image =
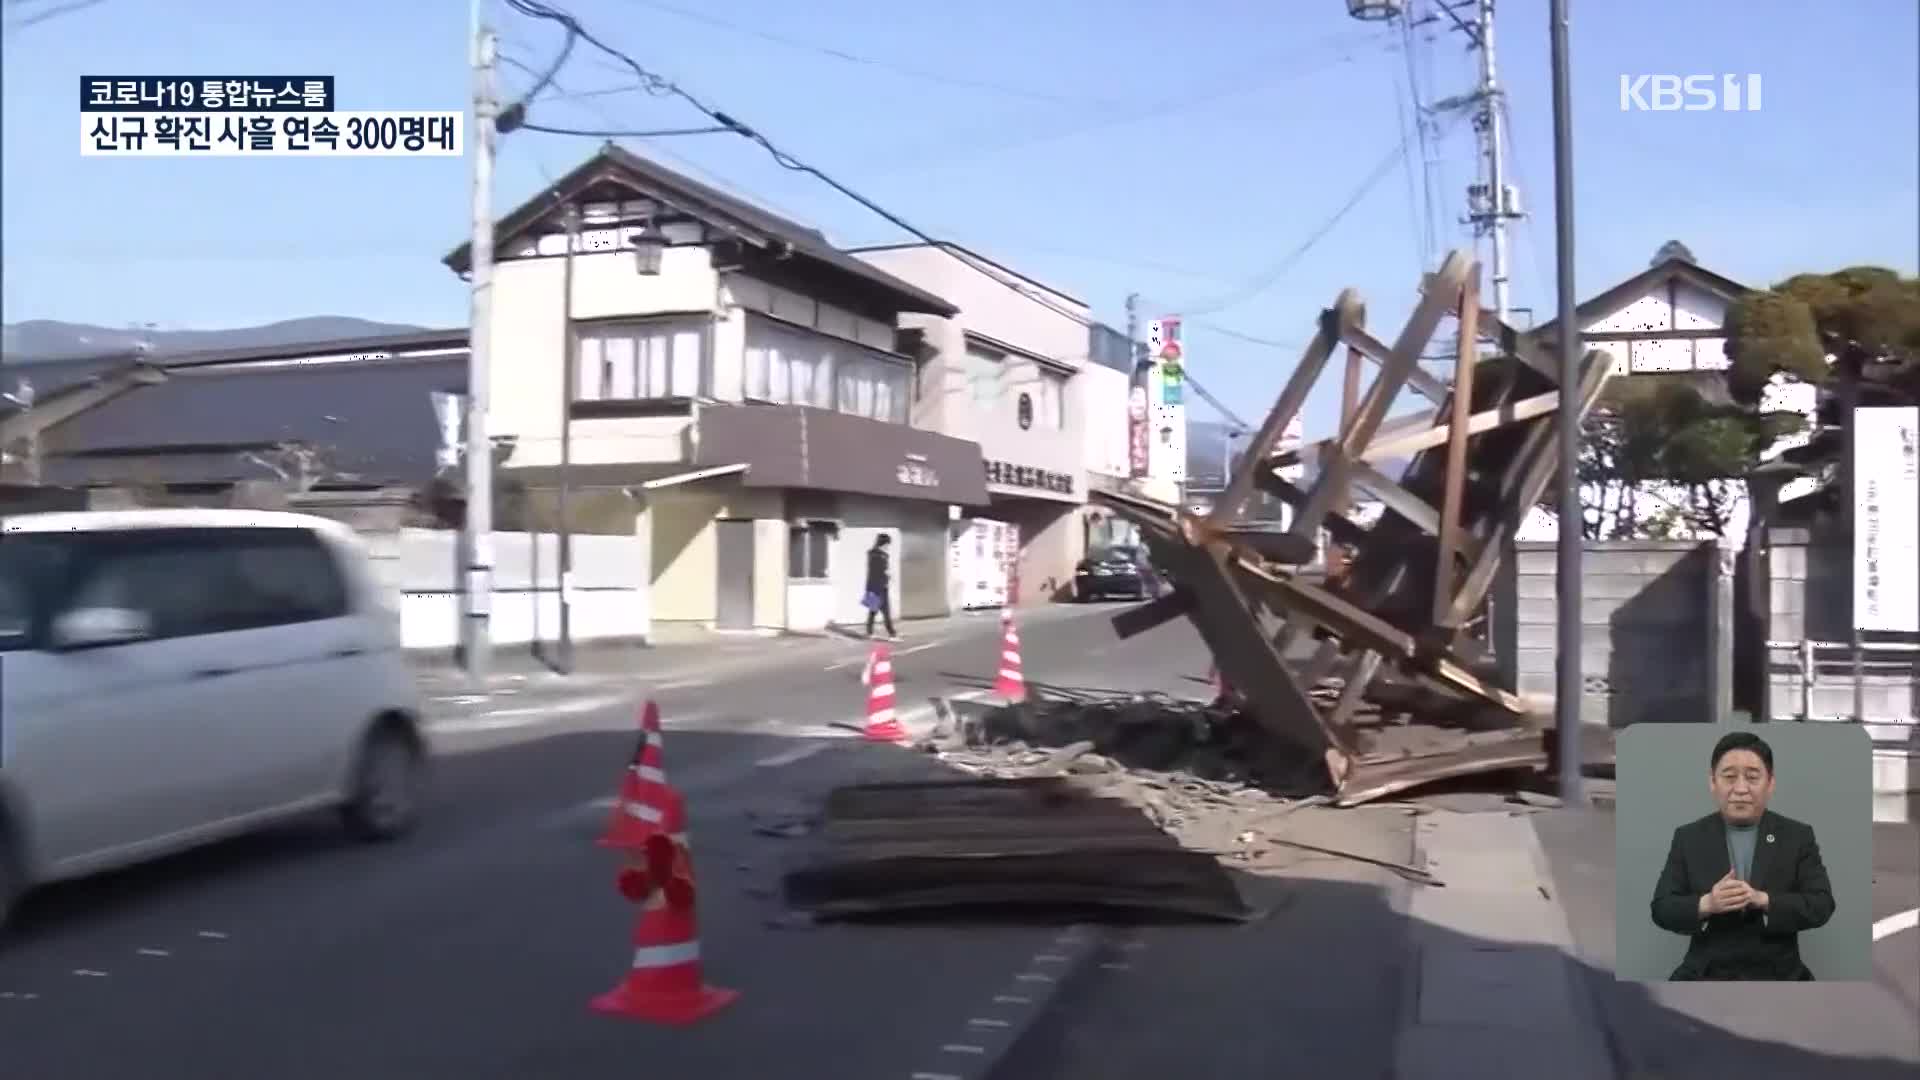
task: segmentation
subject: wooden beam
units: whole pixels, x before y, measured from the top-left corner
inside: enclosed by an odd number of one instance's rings
[[[1404,384],[1447,309],[1458,302],[1460,286],[1466,275],[1469,262],[1465,254],[1457,251],[1450,255],[1437,275],[1438,287],[1428,291],[1409,319],[1355,416],[1323,465],[1306,504],[1298,514],[1291,530],[1301,536],[1313,537],[1335,500],[1343,497],[1355,457],[1370,443],[1394,398]]]
[[[1302,506],[1308,497],[1308,493],[1272,470],[1259,476],[1260,489],[1294,507]],[[1330,513],[1322,524],[1337,542],[1348,544],[1362,543],[1370,530],[1353,520],[1345,513]]]
[[[1207,518],[1212,524],[1222,525],[1236,519],[1253,492],[1255,474],[1260,470],[1290,421],[1299,413],[1332,352],[1340,321],[1350,318],[1360,309],[1356,293],[1348,288],[1337,297],[1335,308],[1321,312],[1319,330],[1306,348],[1300,362],[1248,447],[1242,466],[1235,470],[1224,491]]]
[[[1459,313],[1459,331],[1448,438],[1443,500],[1438,523],[1438,548],[1435,571],[1432,622],[1447,626],[1453,589],[1454,563],[1461,546],[1460,519],[1468,461],[1467,451],[1477,354],[1478,268],[1464,283]]]
[[[1360,327],[1342,328],[1342,340],[1353,350],[1383,366],[1392,353],[1387,346]],[[1439,379],[1416,365],[1408,377],[1407,385],[1437,405],[1443,405],[1448,395],[1448,388]],[[1350,410],[1343,413],[1343,421],[1351,414]]]
[[[1111,624],[1117,636],[1123,640],[1134,637],[1180,617],[1190,615],[1194,606],[1193,595],[1189,589],[1181,585],[1173,591],[1148,603],[1131,608],[1112,617]]]
[[[1169,546],[1177,564],[1169,569],[1195,594],[1196,606],[1192,621],[1226,679],[1241,694],[1262,726],[1278,737],[1316,754],[1332,747],[1346,749],[1326,725],[1272,643],[1259,630],[1258,622],[1228,567],[1222,545],[1207,549]]]
[[[1445,445],[1451,435],[1451,423],[1433,423],[1443,417],[1439,410],[1428,409],[1384,422],[1374,441],[1358,455],[1360,460],[1375,461],[1407,457],[1420,451]],[[1559,391],[1548,391],[1470,416],[1467,427],[1468,435],[1476,435],[1516,422],[1548,415],[1558,409]],[[1330,438],[1304,444],[1301,448],[1277,453],[1269,460],[1276,466],[1293,463],[1310,451],[1326,452],[1337,440]]]
[[[1557,457],[1554,423],[1543,419],[1536,421],[1507,484],[1503,485],[1503,508],[1509,519],[1506,528],[1517,530],[1533,506],[1538,503],[1552,474]],[[1461,622],[1479,605],[1491,583],[1502,545],[1489,538],[1467,575],[1449,610],[1449,622]],[[1583,375],[1576,402],[1577,416],[1583,418],[1597,399],[1611,371],[1611,356],[1593,349],[1586,354]]]
[[[1493,340],[1501,352],[1514,357],[1548,379],[1557,386],[1560,380],[1558,365],[1552,350],[1537,344],[1535,339],[1518,330],[1499,318],[1497,314],[1487,309],[1479,309],[1478,321],[1483,328],[1481,333]]]
[[[1388,510],[1398,514],[1431,536],[1438,535],[1442,524],[1439,513],[1423,499],[1409,491],[1402,485],[1381,473],[1370,464],[1360,461],[1353,464],[1355,484],[1368,491],[1380,500]]]

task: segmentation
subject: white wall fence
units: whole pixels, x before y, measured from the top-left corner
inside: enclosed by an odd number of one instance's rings
[[[457,532],[404,528],[398,532],[363,534],[381,582],[398,592],[403,642],[407,649],[433,650],[452,649],[459,641],[461,614]],[[652,631],[644,545],[632,536],[576,535],[572,540],[571,636],[578,642],[597,640],[646,640]],[[502,646],[558,640],[561,606],[558,539],[553,534],[493,533],[495,572],[490,624],[493,642]]]

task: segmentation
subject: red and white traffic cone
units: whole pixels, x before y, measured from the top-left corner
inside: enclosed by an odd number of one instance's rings
[[[644,707],[640,720],[640,740],[632,760],[623,775],[615,806],[605,831],[598,841],[599,846],[632,850],[640,848],[656,833],[682,839],[686,830],[685,801],[667,779],[663,759],[663,736],[658,705],[650,700]]]
[[[901,742],[907,738],[907,732],[897,717],[893,673],[888,645],[876,642],[870,663],[870,672],[867,717],[864,735],[869,741],[884,742]]]
[[[1002,614],[1003,633],[1000,652],[1000,656],[994,688],[994,693],[1010,703],[1024,701],[1026,694],[1018,633],[1010,610],[1004,610]]]
[[[617,987],[592,999],[590,1006],[596,1012],[665,1024],[684,1025],[702,1020],[737,1000],[739,992],[705,985],[695,911],[696,892],[692,866],[685,847],[661,832],[647,839],[643,864],[622,870],[618,882],[621,893],[642,906],[633,934],[633,951],[628,974]]]

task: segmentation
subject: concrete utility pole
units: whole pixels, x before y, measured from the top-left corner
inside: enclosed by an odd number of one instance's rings
[[[1574,400],[1580,380],[1580,330],[1577,319],[1574,274],[1574,244],[1570,85],[1568,66],[1567,0],[1551,0],[1550,21],[1554,130],[1558,365],[1561,398],[1556,420],[1559,452],[1557,462],[1558,511],[1556,592],[1557,644],[1556,714],[1561,797],[1568,806],[1585,804],[1580,740],[1583,679],[1581,648],[1582,608],[1583,514],[1577,480],[1579,429]]]
[[[491,668],[492,531],[493,461],[488,427],[490,338],[494,252],[491,195],[497,105],[493,81],[497,43],[482,17],[482,0],[473,0],[471,9],[473,96],[470,275],[471,301],[466,430],[461,641],[464,666],[470,679],[484,685]]]
[[[1137,368],[1142,357],[1139,338],[1138,310],[1140,297],[1139,293],[1129,293],[1125,299],[1126,335],[1129,345],[1129,356],[1130,364]]]
[[[1475,20],[1468,25],[1453,10],[1446,0],[1440,0],[1441,9],[1467,37],[1479,56],[1479,81],[1471,93],[1436,103],[1435,110],[1470,105],[1475,109],[1473,122],[1479,149],[1479,176],[1468,190],[1469,213],[1461,220],[1474,228],[1475,236],[1489,239],[1490,288],[1495,313],[1504,321],[1510,310],[1508,223],[1525,216],[1518,208],[1518,192],[1507,180],[1504,143],[1504,92],[1499,83],[1495,44],[1495,0],[1475,0]]]

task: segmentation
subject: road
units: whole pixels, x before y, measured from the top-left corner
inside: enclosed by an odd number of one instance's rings
[[[700,650],[660,649],[629,672],[521,681],[482,701],[435,680],[430,722],[438,760],[429,819],[418,834],[390,847],[353,846],[325,819],[35,895],[0,959],[0,1076],[13,1080],[114,1076],[153,1080],[513,1080],[640,1075],[676,1080],[740,1076],[832,1080],[1124,1080],[1162,1076],[1389,1075],[1410,986],[1408,882],[1376,864],[1303,851],[1274,877],[1239,876],[1263,919],[1244,927],[798,926],[781,911],[776,887],[798,844],[755,828],[843,781],[938,771],[932,757],[846,737],[863,709],[863,642],[823,639],[730,643]],[[613,857],[593,845],[633,742],[636,702],[650,695],[664,708],[668,772],[689,799],[707,979],[744,994],[734,1008],[692,1029],[666,1029],[599,1016],[585,1006],[624,975],[634,911],[612,888]],[[1746,1060],[1766,1007],[1727,1019],[1615,990],[1592,934],[1609,927],[1611,834],[1542,814],[1537,825],[1587,962],[1625,1061],[1670,1076],[1719,1076],[1710,1066],[1738,1058],[1751,1076],[1787,1075]],[[1097,610],[1064,608],[1022,617],[1024,665],[1030,684],[1206,694],[1204,651],[1184,624],[1119,643]],[[1807,1050],[1786,1060],[1839,1080],[1885,1075],[1856,1055],[1897,1052],[1920,932],[1904,932],[1877,947],[1882,986],[1826,988],[1846,1016],[1810,1015],[1785,1026],[1776,1041]],[[998,622],[987,616],[912,628],[895,653],[901,705],[989,685],[998,652]],[[1384,862],[1416,862],[1406,805],[1291,814],[1271,834]],[[1881,844],[1876,915],[1914,905],[1911,829]]]
[[[952,1071],[950,1046],[982,1046],[1021,1021],[1015,977],[1060,948],[1061,927],[941,928],[791,927],[772,898],[788,841],[755,833],[750,813],[775,810],[855,776],[928,768],[925,756],[827,735],[861,717],[859,642],[766,643],[764,662],[722,662],[568,699],[526,691],[521,704],[439,702],[433,720],[438,763],[428,825],[392,847],[353,847],[324,819],[119,874],[47,889],[29,900],[0,966],[0,1073],[13,1080],[125,1075],[144,1079],[594,1077],[642,1071],[651,1076],[899,1077]],[[744,992],[732,1011],[694,1030],[668,1030],[591,1015],[585,1003],[623,975],[633,910],[612,888],[612,857],[592,844],[633,741],[634,699],[650,691],[664,707],[669,773],[689,796],[708,979]],[[1034,680],[1198,690],[1199,647],[1176,628],[1122,644],[1088,612],[1048,611],[1023,622],[1025,665]],[[964,621],[896,648],[901,702],[990,681],[998,650],[996,622]]]

